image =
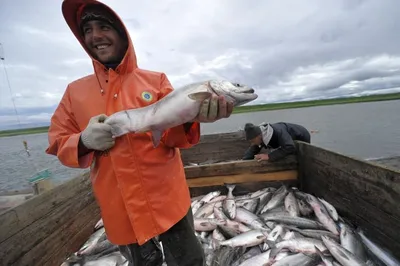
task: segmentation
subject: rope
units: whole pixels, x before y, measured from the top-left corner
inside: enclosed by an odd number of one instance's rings
[[[5,60],[5,56],[4,49],[2,43],[0,43],[0,61],[2,61],[8,87],[11,95],[14,111],[17,118],[19,128],[22,129],[22,127],[18,111],[16,106],[15,101],[11,87],[10,81],[8,76],[8,72],[6,66]],[[25,151],[29,157],[31,156],[26,139],[21,135],[19,136],[22,140],[22,141]],[[29,162],[33,167],[36,171],[36,173],[39,173],[38,169],[35,163],[31,160],[29,160]]]

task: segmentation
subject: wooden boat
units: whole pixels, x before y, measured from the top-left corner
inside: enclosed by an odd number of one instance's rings
[[[222,189],[226,192],[223,183],[236,183],[235,194],[253,191],[265,186],[278,186],[283,183],[296,186],[306,192],[322,197],[335,206],[341,214],[363,228],[367,235],[374,241],[383,247],[389,249],[396,257],[400,258],[400,199],[400,172],[374,163],[353,158],[302,142],[297,142],[298,153],[279,162],[232,161],[185,167],[188,185],[193,197],[217,189]],[[93,196],[88,175],[84,174],[52,189],[0,214],[0,265],[59,265],[83,244],[92,233],[95,224],[100,218],[99,209]],[[201,162],[205,159],[225,160],[229,157],[240,158],[244,149],[235,153],[234,149],[221,154],[220,158],[215,157],[215,148],[204,158],[205,147],[194,147],[193,153],[184,158],[189,162]],[[221,137],[218,147],[232,147],[228,138]],[[239,151],[237,143],[233,147]]]
[[[181,150],[182,160],[185,165],[200,164],[205,164],[228,161],[240,160],[244,154],[245,150],[249,147],[249,143],[244,138],[244,132],[240,130],[235,132],[203,135],[202,136],[199,144],[190,149]],[[400,156],[388,156],[390,157],[378,158],[374,158],[367,160],[387,167],[400,170]]]
[[[238,160],[242,158],[245,150],[249,147],[249,143],[244,139],[243,131],[236,131],[236,132],[202,135],[201,139],[199,144],[189,149],[181,150],[181,154],[182,160],[185,165],[196,164],[212,163],[217,162]]]

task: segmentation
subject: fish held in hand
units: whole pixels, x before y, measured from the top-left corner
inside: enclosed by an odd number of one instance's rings
[[[150,105],[140,108],[120,111],[113,114],[105,119],[104,123],[110,125],[112,129],[112,133],[114,137],[119,137],[128,133],[140,133],[152,131],[152,139],[154,147],[158,146],[164,131],[168,129],[194,120],[199,113],[203,101],[210,98],[214,94],[225,97],[226,101],[233,103],[234,108],[255,100],[258,96],[253,89],[245,85],[234,83],[224,80],[211,80],[207,81],[192,83],[174,90],[160,100]]]

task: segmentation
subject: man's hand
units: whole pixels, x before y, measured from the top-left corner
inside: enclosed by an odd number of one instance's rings
[[[228,118],[231,114],[233,110],[233,103],[228,103],[223,96],[220,96],[213,94],[211,98],[212,99],[208,99],[204,100],[201,106],[200,111],[198,115],[195,119],[195,121],[200,122],[207,123],[214,122],[220,119],[224,118]]]
[[[102,115],[95,116],[91,118],[88,125],[85,130],[81,134],[81,139],[82,143],[87,149],[92,150],[104,151],[114,146],[115,142],[111,132],[111,126],[103,123],[107,116],[104,114],[100,114]]]
[[[255,155],[255,158],[258,162],[263,161],[269,160],[269,158],[268,154],[259,154]]]

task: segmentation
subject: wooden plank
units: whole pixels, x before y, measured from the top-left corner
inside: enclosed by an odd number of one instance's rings
[[[374,163],[361,160],[333,152],[301,142],[297,142],[299,153],[299,171],[301,183],[301,189],[317,196],[322,197],[335,206],[341,214],[350,219],[354,224],[363,228],[370,237],[380,245],[392,251],[395,256],[400,258],[400,207],[400,172],[398,171],[386,168]]]
[[[32,265],[31,261],[42,261],[43,257],[61,264],[65,257],[46,257],[46,254],[56,254],[61,249],[72,251],[76,247],[76,243],[68,241],[68,236],[60,237],[62,227],[67,232],[77,232],[78,228],[73,225],[80,224],[81,229],[83,224],[88,223],[92,224],[98,221],[99,218],[98,211],[92,212],[93,216],[88,217],[80,214],[88,210],[88,208],[97,208],[92,192],[88,174],[84,174],[58,186],[53,189],[35,197],[16,207],[8,210],[0,215],[0,222],[1,226],[0,235],[0,265]],[[92,230],[82,231],[79,237],[82,239],[88,238],[92,232],[93,226]],[[34,247],[46,247],[42,252]],[[58,231],[58,236],[54,233]],[[30,252],[33,250],[37,252]],[[21,264],[17,263],[18,260]]]
[[[33,197],[22,204],[8,210],[0,214],[0,223],[1,227],[0,234],[0,244],[8,238],[19,231],[20,229],[29,225],[46,215],[53,209],[73,199],[77,193],[81,193],[83,191],[87,191],[90,186],[90,181],[86,175],[82,175],[56,187],[50,191],[44,193],[38,196]]]
[[[198,144],[193,147],[189,149],[181,149],[181,157],[184,165],[188,165],[192,163],[216,162],[237,160],[241,159],[244,153],[249,146],[248,142],[244,140],[243,131],[239,131],[235,132],[216,134],[202,135]]]
[[[239,174],[237,175],[227,175],[208,177],[203,177],[197,178],[187,179],[188,187],[200,187],[215,186],[219,185],[221,186],[225,184],[234,184],[250,182],[276,181],[297,180],[297,174],[298,174],[297,170],[289,170],[287,171],[283,171],[267,173]]]
[[[88,172],[33,198],[14,208],[8,210],[0,215],[0,265],[60,265],[68,255],[75,251],[93,233],[93,227],[100,217],[99,210],[93,195]],[[188,167],[184,168],[190,182],[205,184],[200,178],[212,176],[217,176],[210,187],[198,189],[206,189],[230,180],[237,182],[246,182],[240,185],[246,189],[256,189],[261,183],[270,184],[279,184],[275,181],[264,182],[264,180],[282,179],[282,182],[295,182],[297,160],[293,157],[276,163],[249,161],[244,161],[201,166]],[[233,179],[228,175],[237,175]],[[249,181],[261,181],[256,183]],[[252,174],[256,175],[249,178]]]
[[[250,160],[225,162],[206,165],[194,166],[186,166],[185,168],[186,178],[188,179],[202,177],[224,176],[228,175],[243,174],[248,174],[265,173],[282,171],[289,170],[293,170],[297,169],[297,160],[296,156],[289,156],[285,159],[277,162],[272,163],[267,161],[258,162],[255,160]]]
[[[207,134],[201,135],[200,144],[212,144],[226,142],[233,142],[237,141],[244,140],[244,131],[242,130],[237,130],[239,131],[232,132],[228,132],[212,134]]]
[[[369,161],[380,165],[384,167],[390,168],[394,170],[400,170],[400,156],[392,156],[394,157],[389,157],[377,159],[369,160]]]
[[[81,246],[88,238],[87,232],[94,232],[94,226],[100,218],[100,213],[97,204],[94,202],[83,209],[75,216],[80,218],[78,219],[70,220],[66,223],[62,224],[59,228],[50,234],[47,238],[36,245],[23,256],[18,259],[13,265],[42,265],[44,266],[59,265],[70,255],[81,247]]]

